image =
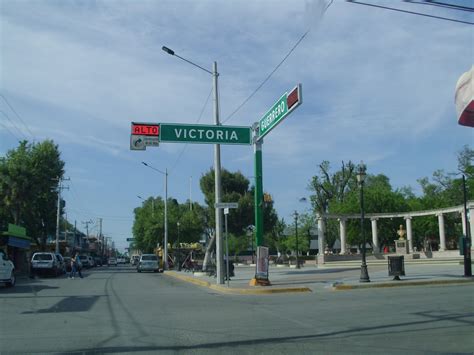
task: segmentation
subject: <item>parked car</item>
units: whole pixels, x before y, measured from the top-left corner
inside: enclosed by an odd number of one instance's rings
[[[108,261],[108,266],[115,265],[113,266],[117,266],[117,259],[115,258],[109,258]]]
[[[16,280],[15,275],[15,270],[14,265],[2,251],[0,251],[0,282],[5,283],[6,287],[11,287],[15,285]]]
[[[72,257],[64,257],[63,260],[64,258],[65,270],[68,274],[69,273],[72,271],[71,258]]]
[[[137,272],[148,271],[158,272],[159,270],[159,265],[157,256],[154,254],[143,254],[141,256],[137,266]]]
[[[58,264],[58,268],[60,272],[60,274],[64,274],[66,271],[66,267],[65,262],[63,256],[59,253],[55,253],[56,259]]]
[[[118,257],[117,260],[117,264],[125,264],[125,258],[122,257]]]
[[[96,266],[103,266],[103,262],[101,257],[94,257],[94,261]]]
[[[89,257],[86,255],[79,255],[79,261],[83,269],[84,268],[90,268],[91,266],[90,262],[89,261]]]
[[[64,268],[64,262],[60,262],[56,254],[52,252],[38,252],[33,254],[31,262],[31,266],[33,274],[46,273],[52,274],[57,276],[63,272]]]

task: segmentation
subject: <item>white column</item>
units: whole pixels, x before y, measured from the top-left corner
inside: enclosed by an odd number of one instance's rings
[[[439,251],[445,251],[446,249],[446,240],[445,233],[444,218],[443,214],[438,214],[439,233],[440,243]]]
[[[371,218],[372,239],[373,248],[373,252],[375,253],[379,253],[380,252],[380,248],[379,243],[377,229],[377,218]]]
[[[409,253],[413,253],[413,246],[412,227],[412,217],[405,217],[406,222],[407,238],[408,241]]]
[[[318,265],[324,264],[325,262],[324,254],[326,242],[325,241],[325,225],[324,220],[322,217],[318,217],[318,250],[319,248],[318,255]]]
[[[467,232],[466,229],[466,220],[465,216],[464,211],[461,212],[462,226],[462,232],[465,237]]]
[[[340,220],[339,218],[340,226],[340,235],[341,249],[340,253],[341,255],[346,254],[346,219],[342,218]]]

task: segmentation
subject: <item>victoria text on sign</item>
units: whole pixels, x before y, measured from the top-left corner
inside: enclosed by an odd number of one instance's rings
[[[222,126],[200,125],[174,124],[170,124],[160,123],[160,142],[176,142],[199,143],[224,144],[251,144],[251,127],[235,126]]]

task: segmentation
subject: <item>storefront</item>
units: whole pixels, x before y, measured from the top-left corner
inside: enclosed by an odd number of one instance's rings
[[[19,273],[28,273],[29,269],[30,248],[31,240],[26,234],[26,228],[12,224],[8,224],[8,230],[0,233],[0,249],[4,251],[8,256],[10,260],[14,263],[16,271]]]

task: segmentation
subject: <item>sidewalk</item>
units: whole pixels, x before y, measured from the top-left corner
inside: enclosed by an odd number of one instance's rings
[[[405,265],[406,276],[401,276],[401,281],[393,281],[393,277],[388,276],[388,265],[369,265],[368,270],[371,282],[367,283],[359,283],[360,266],[355,266],[352,262],[343,268],[339,262],[336,268],[327,264],[321,268],[314,266],[306,266],[298,269],[270,266],[269,278],[272,286],[249,286],[249,282],[254,276],[256,267],[244,266],[235,266],[235,277],[232,277],[228,285],[226,280],[225,285],[217,285],[216,278],[200,273],[194,274],[190,272],[165,271],[165,275],[224,293],[233,294],[256,294],[316,292],[370,288],[412,286],[463,284],[474,284],[474,277],[467,278],[463,276],[463,265],[433,264],[429,265],[423,264],[418,265],[414,264]]]

